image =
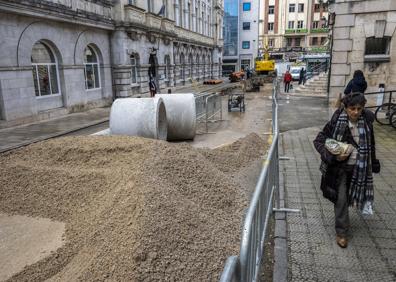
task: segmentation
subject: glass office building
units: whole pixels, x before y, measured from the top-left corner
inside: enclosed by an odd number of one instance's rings
[[[233,0],[224,0],[224,17],[223,36],[224,40],[223,59],[223,71],[229,72],[230,71],[234,71],[235,67],[232,61],[237,62],[238,50],[238,34],[239,12],[239,1]],[[233,58],[227,58],[227,56],[235,57]],[[225,70],[229,69],[229,71]]]

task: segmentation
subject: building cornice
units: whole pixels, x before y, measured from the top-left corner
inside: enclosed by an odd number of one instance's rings
[[[74,10],[67,6],[49,1],[38,1],[16,0],[4,0],[0,2],[0,11],[37,18],[44,19],[50,19],[55,21],[71,23],[103,29],[110,30],[114,30],[114,23],[111,17],[107,17],[90,12],[78,9]],[[106,7],[111,8],[112,4],[109,4],[113,1],[101,0],[95,1],[101,3]]]

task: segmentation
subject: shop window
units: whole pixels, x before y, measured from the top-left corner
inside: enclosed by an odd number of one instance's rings
[[[49,46],[39,40],[32,48],[31,61],[33,69],[33,77],[35,92],[35,94],[37,97],[49,95],[60,94],[59,83],[59,71],[57,62],[56,58],[53,53]]]

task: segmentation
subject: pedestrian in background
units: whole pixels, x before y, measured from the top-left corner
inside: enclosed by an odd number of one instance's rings
[[[289,71],[285,71],[287,72],[284,75],[284,80],[283,78],[284,86],[284,92],[287,93],[288,93],[290,88],[290,84],[292,80],[292,77]]]
[[[303,83],[305,84],[305,73],[306,73],[304,68],[301,68],[299,76],[299,85]]]
[[[364,76],[363,72],[360,70],[356,70],[354,73],[353,78],[350,80],[345,89],[344,92],[345,95],[353,93],[363,93],[366,91],[367,87],[367,83]]]
[[[380,164],[376,157],[372,115],[368,115],[364,108],[366,100],[363,94],[359,93],[354,93],[343,98],[344,107],[336,110],[331,119],[317,136],[313,142],[316,149],[320,154],[322,162],[320,168],[322,173],[321,188],[324,197],[334,203],[336,239],[337,244],[342,248],[346,248],[348,244],[348,239],[347,234],[350,224],[348,206],[354,206],[368,214],[372,213],[372,206],[374,198],[373,180],[372,173],[379,173],[380,169]],[[328,146],[330,141],[343,143],[336,143],[346,145],[347,150],[342,150],[336,153]]]
[[[157,92],[157,88],[154,80],[150,75],[149,82],[149,87],[150,93],[150,97],[154,97]]]

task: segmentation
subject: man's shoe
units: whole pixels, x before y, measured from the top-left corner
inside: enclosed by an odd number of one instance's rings
[[[342,248],[346,248],[348,244],[348,240],[345,236],[337,235],[336,236],[336,241],[338,245]]]

